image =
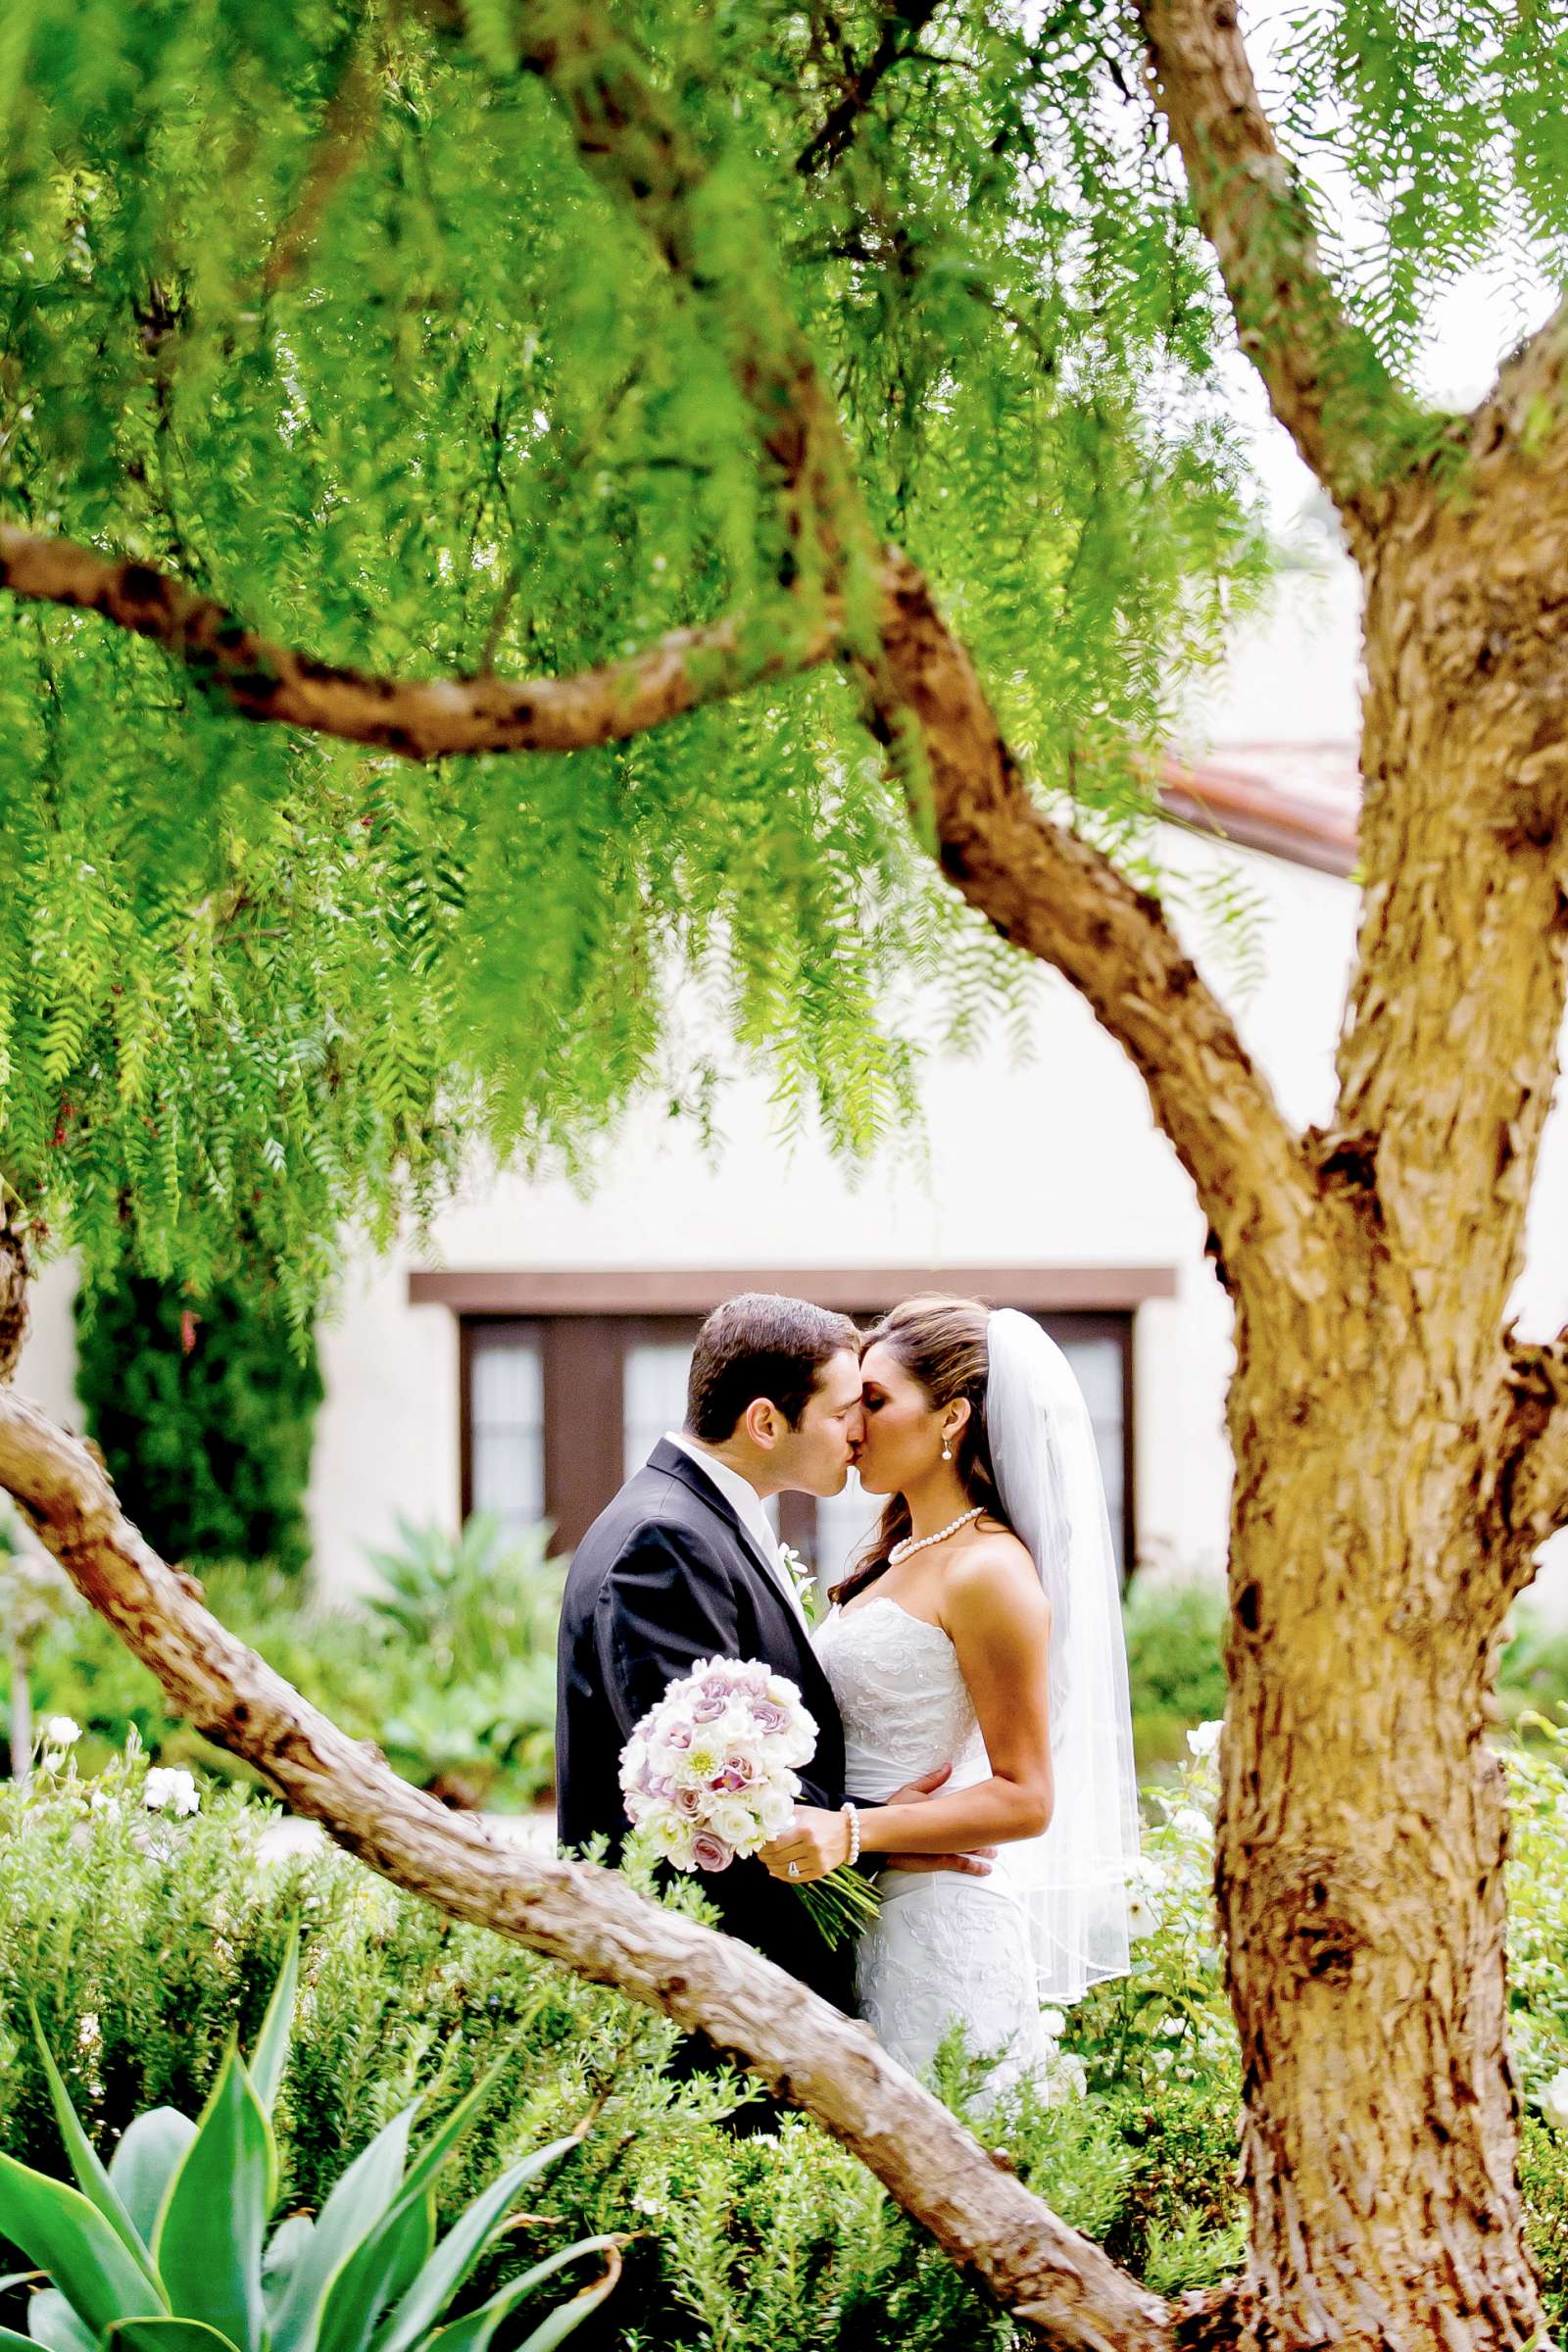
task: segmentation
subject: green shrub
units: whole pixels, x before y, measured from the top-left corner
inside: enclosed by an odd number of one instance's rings
[[[270,1562],[291,1574],[306,1567],[310,1551],[305,1510],[316,1416],[323,1392],[313,1338],[305,1343],[242,1286],[226,1285],[194,1301],[175,1286],[124,1272],[105,1287],[81,1294],[77,1315],[77,1388],[89,1425],[128,1514],[165,1557],[192,1565],[235,1559]]]
[[[277,1571],[220,1564],[203,1580],[216,1614],[351,1736],[374,1740],[403,1777],[457,1803],[523,1810],[550,1789],[554,1773],[555,1631],[563,1570],[548,1558],[548,1529],[511,1536],[477,1516],[459,1537],[405,1528],[405,1551],[375,1556],[387,1582],[382,1592],[342,1608],[301,1599],[296,1583]],[[169,1764],[198,1764],[246,1781],[255,1777],[174,1717],[156,1678],[139,1665],[105,1622],[67,1593],[65,1602],[29,1644],[29,1676],[34,1713],[71,1716],[87,1734],[84,1762],[104,1763],[133,1729],[143,1746]]]
[[[1124,1615],[1136,1752],[1141,1772],[1180,1761],[1185,1753],[1185,1733],[1191,1726],[1222,1716],[1227,1695],[1221,1649],[1226,1611],[1225,1590],[1219,1582],[1159,1583],[1137,1577],[1129,1590]]]
[[[634,2231],[614,2307],[617,2343],[644,2352],[768,2344],[772,2352],[840,2345],[863,2352],[1001,2352],[1012,2334],[984,2292],[960,2276],[855,2160],[803,2118],[787,2117],[776,2135],[735,2138],[721,2120],[756,2093],[734,2076],[671,2077],[666,2065],[679,2036],[672,2025],[493,1936],[449,1922],[333,1850],[270,1860],[270,1810],[236,1788],[208,1786],[192,1817],[148,1811],[145,1760],[132,1756],[87,1782],[58,1758],[27,1792],[0,1789],[0,2149],[62,2177],[66,2159],[24,2009],[30,1992],[87,2132],[107,2154],[142,2107],[167,2104],[193,2112],[211,2090],[232,2034],[253,2043],[297,1914],[304,1939],[295,2036],[275,2107],[284,2210],[317,2209],[345,2165],[411,2100],[438,2121],[494,2070],[493,2088],[438,2186],[443,2224],[527,2149],[567,2135],[598,2101],[594,2131],[528,2193],[531,2221],[487,2257],[474,2285],[482,2297],[539,2257],[576,2239]],[[1073,2196],[1076,2108],[1058,2127],[1067,2213],[1099,2211]]]
[[[389,1755],[416,1757],[446,1793],[469,1803],[486,1802],[499,1780],[537,1792],[553,1785],[557,1631],[565,1566],[549,1559],[549,1526],[509,1534],[492,1514],[474,1513],[456,1539],[443,1529],[399,1521],[400,1547],[369,1554],[381,1580],[365,1604],[382,1629],[385,1646],[417,1667],[386,1708],[379,1740]]]
[[[1527,1607],[1516,1611],[1511,1636],[1498,1664],[1497,1694],[1504,1718],[1511,1728],[1523,1727],[1526,1737],[1532,1736],[1532,1727],[1523,1720],[1530,1713],[1549,1718],[1568,1702],[1568,1630],[1545,1624]]]
[[[586,2254],[611,2255],[598,2279],[539,2321],[517,2352],[552,2352],[605,2298],[620,2271],[614,2238],[582,2240],[529,2266],[446,2330],[437,2324],[499,2235],[522,2190],[578,2143],[580,2132],[519,2158],[484,2188],[438,2238],[435,2185],[492,2086],[481,2082],[410,2157],[415,2106],[398,2112],[337,2179],[316,2214],[290,2213],[267,2236],[280,2185],[272,2111],[287,2062],[297,1982],[298,1936],[293,1936],[248,2062],[231,2038],[199,2120],[167,2105],[141,2111],[121,2135],[107,2166],[86,2133],[37,2022],[32,2036],[74,2184],[0,2156],[0,2228],[49,2281],[27,2304],[29,2336],[51,2352],[162,2352],[192,2343],[222,2352],[488,2352],[498,2327]]]

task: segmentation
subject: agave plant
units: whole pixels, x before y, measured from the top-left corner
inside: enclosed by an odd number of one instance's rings
[[[619,2272],[618,2239],[601,2236],[577,2242],[510,2280],[474,2311],[437,2325],[499,2231],[521,2188],[578,2143],[576,2133],[509,2166],[437,2241],[434,2182],[492,2084],[482,2081],[409,2161],[414,2107],[397,2115],[344,2172],[315,2218],[293,2214],[266,2237],[279,2180],[271,2116],[288,2050],[298,1974],[298,1938],[292,1941],[248,2066],[232,2042],[198,2122],[165,2106],[136,2117],[105,2168],[84,2132],[37,2022],[33,2022],[75,2189],[0,2154],[0,2230],[51,2282],[30,2299],[27,2337],[0,2328],[0,2352],[485,2352],[506,2315],[554,2274],[591,2253],[608,2257],[602,2277],[536,2327],[516,2352],[552,2352],[609,2294]]]

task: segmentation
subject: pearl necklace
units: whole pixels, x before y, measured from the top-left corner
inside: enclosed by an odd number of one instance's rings
[[[921,1539],[906,1538],[891,1546],[887,1556],[889,1566],[895,1566],[918,1551],[943,1542],[981,1516],[984,1506],[974,1506],[936,1533]]]

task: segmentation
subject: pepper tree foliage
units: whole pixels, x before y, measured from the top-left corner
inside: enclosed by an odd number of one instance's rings
[[[247,1253],[303,1325],[350,1218],[379,1237],[438,1197],[466,1136],[505,1158],[571,1160],[642,1087],[703,1116],[732,1046],[771,1062],[787,1111],[814,1109],[839,1147],[864,1152],[907,1102],[928,983],[970,1010],[1003,974],[983,928],[945,900],[849,688],[830,670],[758,689],[606,751],[450,760],[425,769],[232,715],[164,653],[85,615],[1,599],[0,1172],[46,1237],[206,1289]],[[318,0],[264,11],[244,0],[11,0],[0,25],[0,518],[155,564],[317,658],[401,675],[564,673],[640,647],[663,629],[764,604],[795,559],[715,321],[587,170],[549,88],[514,67],[511,1]],[[1147,757],[1264,560],[1214,361],[1226,341],[1214,280],[1142,84],[1134,24],[1106,5],[856,7],[711,0],[618,13],[706,160],[701,254],[717,306],[790,305],[841,406],[871,520],[931,575],[1030,771],[1143,861]],[[1469,251],[1505,84],[1535,189],[1560,190],[1561,122],[1520,94],[1550,49],[1542,30],[1431,56],[1404,8],[1358,4],[1298,30],[1302,75],[1352,50],[1357,128],[1435,74],[1463,106],[1415,192],[1378,166],[1400,299],[1368,320],[1392,339],[1412,310],[1416,236],[1426,282]],[[832,133],[843,92],[888,40],[903,53]]]

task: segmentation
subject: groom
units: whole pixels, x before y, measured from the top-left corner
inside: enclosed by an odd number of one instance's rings
[[[833,1809],[844,1799],[844,1738],[836,1703],[809,1641],[808,1623],[762,1508],[767,1497],[790,1490],[826,1497],[841,1492],[864,1429],[858,1334],[849,1318],[792,1298],[747,1293],[718,1306],[702,1325],[692,1357],[685,1429],[662,1440],[578,1543],[566,1581],[560,1627],[557,1774],[561,1839],[573,1848],[602,1834],[615,1856],[628,1827],[617,1776],[621,1749],[638,1721],[698,1659],[715,1656],[760,1660],[795,1683],[819,1731],[815,1758],[801,1770],[802,1802]],[[841,2008],[853,2007],[854,1945],[829,1950],[794,1890],[754,1858],[701,1880],[725,1931],[747,1941]],[[946,1867],[984,1876],[983,1860],[901,1857],[901,1867]]]

